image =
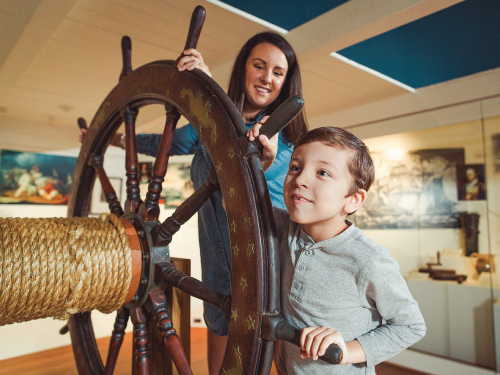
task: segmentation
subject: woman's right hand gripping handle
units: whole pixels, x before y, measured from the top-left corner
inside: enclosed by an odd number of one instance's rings
[[[202,71],[211,77],[212,76],[208,66],[204,62],[203,58],[200,52],[193,48],[183,50],[183,56],[178,60],[177,67],[179,71],[191,71],[194,69],[198,69]]]
[[[204,62],[203,58],[200,52],[196,50],[197,45],[206,14],[205,9],[201,6],[197,6],[193,12],[189,28],[188,36],[186,42],[183,52],[177,61],[177,67],[179,71],[191,71],[194,69],[199,69],[211,77],[211,73],[208,67]]]

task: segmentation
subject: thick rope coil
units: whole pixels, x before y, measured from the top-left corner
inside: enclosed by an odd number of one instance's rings
[[[0,218],[0,326],[2,325],[49,317],[67,319],[70,314],[96,309],[104,313],[109,313],[116,310],[123,305],[130,286],[132,270],[131,250],[124,227],[115,215],[104,214],[97,218],[56,218],[42,219]]]

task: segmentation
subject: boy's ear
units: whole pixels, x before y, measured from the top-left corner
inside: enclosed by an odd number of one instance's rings
[[[348,197],[348,201],[345,206],[344,209],[347,214],[349,214],[353,213],[359,209],[365,201],[367,197],[367,192],[363,189],[359,189],[356,193]]]

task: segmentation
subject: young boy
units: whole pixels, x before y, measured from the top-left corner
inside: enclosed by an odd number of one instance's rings
[[[325,127],[312,130],[302,136],[296,143],[284,185],[284,199],[288,212],[276,208],[275,216],[280,242],[281,291],[282,311],[290,324],[302,330],[300,350],[289,342],[280,342],[277,363],[281,374],[375,374],[375,365],[390,358],[416,342],[424,336],[426,329],[423,318],[400,273],[398,263],[391,258],[388,250],[366,237],[347,217],[358,209],[365,201],[374,176],[373,162],[364,143],[350,132],[334,127]],[[343,350],[342,365],[332,365],[318,359],[333,342]],[[259,138],[264,145],[263,168],[269,167],[276,153],[275,147],[264,135]]]

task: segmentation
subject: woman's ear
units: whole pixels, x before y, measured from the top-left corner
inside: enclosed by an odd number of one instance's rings
[[[348,215],[353,213],[359,209],[365,201],[367,197],[367,192],[363,189],[359,189],[356,193],[348,197],[347,202],[344,208],[345,211]]]

